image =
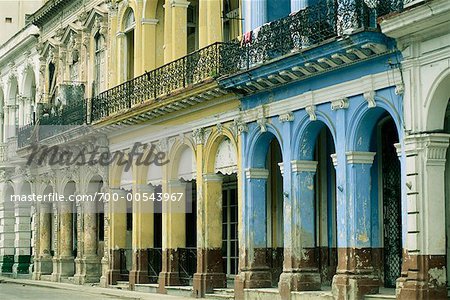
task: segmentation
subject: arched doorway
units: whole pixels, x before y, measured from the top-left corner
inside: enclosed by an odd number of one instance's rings
[[[18,98],[19,92],[17,79],[14,77],[10,79],[10,83],[8,95],[7,103],[9,107],[7,112],[6,112],[5,129],[6,136],[5,139],[15,136],[17,131],[17,127],[19,123],[19,110],[15,108],[18,103]]]
[[[2,246],[0,248],[0,274],[8,274],[12,273],[13,269],[15,251],[14,246],[14,226],[15,222],[14,217],[14,203],[12,200],[12,196],[15,195],[14,187],[12,182],[6,182],[4,188],[3,194],[4,198],[0,200],[2,205],[1,212],[2,210],[2,216],[0,220],[3,226],[3,228],[0,234],[0,241]]]
[[[315,178],[315,195],[316,217],[316,243],[318,251],[319,268],[322,286],[331,286],[333,277],[336,273],[337,261],[337,234],[336,211],[336,173],[332,158],[336,152],[333,138],[331,132],[324,123],[317,137],[314,154],[314,160],[317,161],[317,170]]]
[[[280,141],[276,136],[277,132],[271,128],[253,137],[247,159],[249,163],[244,163],[245,168],[244,200],[245,206],[242,212],[244,232],[239,236],[244,238],[245,256],[241,261],[240,270],[240,279],[247,274],[257,274],[258,279],[249,278],[237,283],[247,288],[277,286],[282,270],[284,258],[284,244],[283,185],[282,169],[283,153]]]
[[[34,109],[36,93],[36,85],[35,74],[32,68],[28,67],[26,71],[24,86],[24,91],[23,98],[22,107],[19,107],[19,126],[24,126],[30,124],[34,121]]]

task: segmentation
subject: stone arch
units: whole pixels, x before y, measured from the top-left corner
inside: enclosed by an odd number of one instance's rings
[[[248,142],[250,146],[246,161],[247,165],[244,167],[259,168],[264,168],[266,163],[266,158],[268,151],[268,146],[275,137],[281,149],[282,156],[284,153],[284,149],[283,140],[279,131],[274,125],[270,124],[266,124],[265,127],[266,131],[261,131],[260,126],[256,126],[249,134]]]
[[[216,155],[222,142],[226,139],[230,140],[230,141],[237,156],[238,156],[238,147],[234,136],[232,132],[227,128],[222,128],[222,130],[214,130],[209,138],[205,147],[205,170],[204,170],[206,174],[213,173],[215,172]]]
[[[25,125],[29,124],[34,120],[32,115],[34,111],[34,107],[36,100],[36,78],[35,73],[32,66],[30,65],[26,67],[24,72],[24,76],[22,84],[22,88],[24,100],[22,109],[20,107],[20,113],[22,114],[21,119],[21,125]]]
[[[318,136],[322,129],[326,127],[330,132],[332,136],[334,144],[336,145],[336,129],[334,124],[332,120],[324,113],[320,112],[316,112],[317,120],[313,121],[310,121],[308,116],[303,117],[300,121],[298,126],[294,130],[294,141],[292,151],[293,151],[292,156],[293,159],[304,160],[312,160],[314,155],[314,149],[316,145],[316,141]]]
[[[169,179],[178,179],[180,170],[179,167],[182,162],[183,158],[188,159],[188,155],[192,153],[192,166],[195,166],[196,150],[194,145],[190,139],[184,139],[184,141],[178,140],[173,144],[170,150],[169,157],[169,165],[167,177]],[[184,161],[187,162],[187,160]]]
[[[10,77],[8,90],[7,99],[7,104],[14,105],[17,103],[17,97],[19,94],[19,87],[17,77],[13,76],[11,77]]]
[[[403,120],[397,109],[386,100],[383,101],[382,98],[377,97],[377,101],[376,102],[377,106],[373,108],[368,108],[367,103],[365,101],[359,104],[350,120],[348,127],[354,129],[349,131],[346,143],[349,150],[364,151],[369,151],[372,146],[373,138],[373,134],[375,127],[382,118],[386,116],[386,114],[390,115],[394,121],[399,139],[402,140],[403,134]]]
[[[425,123],[425,131],[443,130],[446,111],[450,99],[450,71],[448,68],[436,78],[433,85],[430,90],[429,94],[427,96],[425,103],[426,118]]]
[[[158,3],[162,1],[160,0],[145,0],[143,6],[143,18],[146,19],[155,19],[156,17],[157,6],[160,4]]]

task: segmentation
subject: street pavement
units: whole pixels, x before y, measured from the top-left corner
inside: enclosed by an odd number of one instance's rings
[[[90,300],[95,299],[108,300],[113,299],[136,300],[189,300],[190,298],[157,294],[144,293],[96,287],[84,286],[79,286],[71,284],[44,282],[40,282],[28,280],[18,280],[7,278],[0,278],[0,300],[20,300],[24,299],[43,300],[56,300],[60,299],[69,300]]]

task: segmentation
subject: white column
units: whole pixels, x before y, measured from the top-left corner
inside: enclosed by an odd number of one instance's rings
[[[262,25],[267,22],[267,0],[242,0],[243,7],[244,19],[244,32],[248,32]]]

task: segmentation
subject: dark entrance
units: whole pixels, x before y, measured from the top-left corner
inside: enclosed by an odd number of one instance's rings
[[[382,184],[383,206],[384,249],[384,283],[386,288],[395,288],[397,278],[401,276],[402,254],[402,231],[401,208],[401,175],[400,162],[394,144],[398,142],[395,125],[392,119],[388,118],[383,124],[381,128],[382,156]]]

